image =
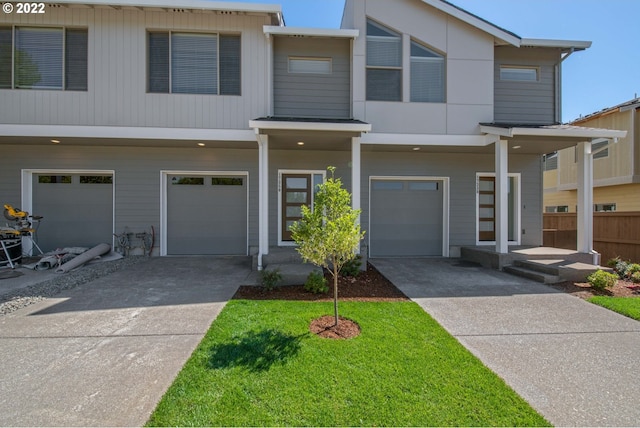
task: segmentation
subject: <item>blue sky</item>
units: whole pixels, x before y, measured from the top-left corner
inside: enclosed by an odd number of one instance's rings
[[[640,0],[448,0],[456,5],[524,38],[541,38],[571,40],[588,40],[593,42],[592,48],[576,53],[566,60],[563,65],[563,120],[567,122],[579,117],[632,99],[636,93],[640,96],[640,43],[637,38],[640,25]],[[329,28],[339,28],[345,0],[249,0],[250,3],[281,4],[287,26],[295,26]]]

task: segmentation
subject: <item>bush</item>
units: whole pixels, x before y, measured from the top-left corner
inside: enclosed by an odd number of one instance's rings
[[[633,263],[628,265],[626,270],[625,273],[625,277],[631,279],[632,279],[633,275],[639,272],[640,272],[640,264],[636,263]]]
[[[598,270],[587,277],[587,280],[591,287],[597,290],[604,290],[607,288],[613,287],[617,282],[618,278],[617,275],[613,274],[600,270]]]
[[[315,294],[319,294],[326,293],[330,290],[327,284],[327,280],[324,276],[322,272],[315,270],[309,274],[307,279],[304,285],[304,289]]]
[[[640,283],[640,272],[634,272],[631,276],[631,280],[632,282],[637,284]]]
[[[361,270],[362,263],[362,259],[360,255],[356,255],[354,258],[344,264],[340,272],[342,276],[356,277],[360,274]]]
[[[273,270],[264,270],[260,272],[260,278],[261,284],[265,290],[269,291],[274,289],[282,280],[282,276],[278,268]]]
[[[614,272],[617,274],[620,279],[624,279],[626,275],[627,270],[631,262],[620,260],[619,259],[614,268]]]

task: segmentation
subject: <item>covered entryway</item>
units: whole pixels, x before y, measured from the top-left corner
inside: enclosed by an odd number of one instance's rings
[[[39,246],[45,252],[64,247],[92,247],[101,243],[111,243],[113,238],[113,221],[114,179],[113,172],[74,172],[57,171],[53,172],[33,172],[32,177],[32,214],[45,217],[37,228],[36,238]]]
[[[192,173],[165,173],[166,183],[166,255],[246,255],[248,251],[248,173]]]
[[[445,213],[445,197],[447,180],[442,178],[415,178],[403,177],[375,178],[370,179],[370,201],[369,256],[374,257],[444,256],[444,242],[447,232]]]

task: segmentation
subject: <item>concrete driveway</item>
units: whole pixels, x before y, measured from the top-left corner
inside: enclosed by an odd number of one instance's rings
[[[546,286],[504,273],[452,259],[372,259],[378,270],[418,304],[552,423],[557,426],[637,426],[640,422],[640,375],[640,323]]]
[[[141,426],[146,422],[155,406],[226,303],[252,271],[246,258],[194,258],[154,258],[90,282],[0,318],[0,426]]]

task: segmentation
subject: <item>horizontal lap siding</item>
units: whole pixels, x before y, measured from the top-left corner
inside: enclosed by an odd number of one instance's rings
[[[556,122],[555,113],[556,105],[555,90],[556,80],[554,67],[559,61],[559,51],[554,49],[541,49],[500,47],[495,50],[495,76],[494,122],[544,124],[550,124]],[[500,80],[500,65],[513,66],[539,67],[539,82],[517,82]]]
[[[322,39],[303,39],[276,37],[274,45],[274,112],[276,116],[310,117],[323,118],[347,118],[351,117],[350,104],[351,98],[350,81],[351,75],[350,68],[350,40]],[[289,56],[306,58],[310,57],[331,58],[332,62],[332,69],[331,74],[289,73],[288,66]]]
[[[88,27],[88,91],[0,90],[0,123],[29,124],[128,126],[247,129],[249,120],[265,115],[268,111],[267,76],[267,48],[262,26],[270,23],[266,16],[232,15],[218,15],[213,13],[163,12],[143,11],[126,8],[121,10],[102,9],[58,8],[47,7],[45,14],[0,14],[0,25],[25,25]],[[218,32],[241,35],[241,96],[166,94],[147,94],[146,38],[147,30]]]
[[[68,146],[3,146],[3,155],[0,159],[0,200],[18,207],[22,204],[20,192],[21,169],[43,169],[62,170],[81,169],[114,170],[116,216],[115,221],[116,232],[121,232],[125,226],[132,228],[141,228],[153,225],[156,231],[160,231],[160,170],[210,171],[247,171],[249,175],[249,246],[257,245],[258,202],[258,151],[250,149],[243,150],[223,149],[94,147]],[[47,213],[38,213],[44,216],[45,223]],[[187,213],[185,221],[189,221]]]

